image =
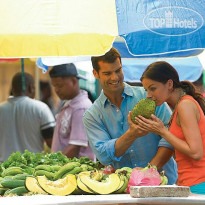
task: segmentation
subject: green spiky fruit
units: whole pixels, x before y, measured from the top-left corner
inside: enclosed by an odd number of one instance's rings
[[[140,115],[148,119],[151,118],[151,114],[155,114],[155,112],[156,106],[154,101],[148,98],[144,98],[139,101],[138,102],[134,107],[131,113],[131,117],[132,123],[133,121],[136,125],[137,124],[135,120],[135,116],[136,118],[139,114]]]

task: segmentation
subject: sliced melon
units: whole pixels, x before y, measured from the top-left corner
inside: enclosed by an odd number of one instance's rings
[[[128,180],[129,181],[127,177],[123,175],[122,175],[120,176],[119,176],[121,180],[120,186],[118,188],[114,193],[114,194],[118,194],[125,193],[127,189],[128,184]]]
[[[38,182],[36,178],[31,176],[27,176],[29,177],[26,177],[25,182],[25,186],[28,190],[28,191],[40,194],[46,194],[48,193],[44,191],[38,184]]]
[[[123,179],[122,181],[121,179],[119,186],[115,191],[115,193],[123,187],[124,183]]]
[[[109,194],[117,190],[120,185],[121,180],[117,174],[113,173],[108,176],[105,181],[98,181],[91,179],[89,175],[80,175],[79,177],[82,183],[86,186],[91,190],[96,193],[101,194]]]
[[[74,195],[81,195],[85,193],[77,186],[75,190],[70,194]]]
[[[77,185],[77,183],[75,175],[71,174],[68,174],[67,176],[62,179],[59,179],[55,181],[48,180],[46,177],[47,176],[37,176],[37,180],[42,189],[48,193],[54,195],[58,195],[65,196],[70,194],[76,189]]]
[[[77,181],[77,186],[83,191],[91,194],[94,193],[94,191],[93,193],[90,189],[89,190],[87,186],[82,183],[79,176],[81,176],[85,175],[90,176],[90,171],[85,171],[87,172],[82,172],[78,174]]]

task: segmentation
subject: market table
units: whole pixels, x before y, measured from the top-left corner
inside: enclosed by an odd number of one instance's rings
[[[137,204],[141,205],[144,204],[148,205],[152,204],[159,205],[190,205],[188,204],[194,205],[205,204],[205,195],[190,194],[190,196],[186,197],[164,197],[142,198],[133,198],[128,194],[110,194],[108,195],[74,195],[64,196],[42,195],[23,196],[13,197],[0,197],[0,204],[2,205],[6,204],[29,205],[86,205],[90,204],[95,205],[120,205]]]

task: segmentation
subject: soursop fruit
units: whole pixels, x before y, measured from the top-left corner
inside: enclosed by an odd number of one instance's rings
[[[137,124],[135,120],[135,116],[136,118],[139,114],[140,115],[148,119],[151,118],[151,114],[155,114],[155,111],[156,107],[155,103],[152,99],[146,98],[139,100],[138,102],[134,107],[131,113],[131,120],[136,124]]]

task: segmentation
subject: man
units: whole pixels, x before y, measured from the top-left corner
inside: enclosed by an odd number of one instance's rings
[[[84,114],[83,120],[87,135],[91,146],[97,158],[104,165],[108,165],[110,164],[116,169],[123,167],[145,167],[149,163],[156,165],[159,171],[165,170],[165,173],[169,180],[169,184],[174,184],[177,178],[176,167],[176,163],[172,157],[173,153],[173,148],[161,137],[152,133],[144,133],[139,131],[138,126],[131,122],[130,113],[136,103],[143,98],[146,98],[146,93],[142,87],[133,87],[123,82],[124,77],[123,74],[120,53],[115,49],[113,48],[102,56],[91,58],[93,67],[93,73],[96,79],[98,79],[103,89],[100,95],[89,110]],[[165,123],[169,122],[170,115],[170,111],[167,105],[164,104],[156,109],[156,115]]]
[[[12,80],[12,96],[8,98],[8,100],[0,104],[0,141],[1,139],[0,148],[0,162],[7,160],[12,152],[20,151],[23,154],[26,148],[28,151],[36,153],[44,151],[44,140],[48,146],[51,146],[53,133],[55,122],[53,115],[48,107],[45,103],[32,99],[35,95],[34,79],[30,74],[24,73],[25,84],[25,88],[22,87],[22,73],[16,73]]]
[[[95,161],[95,156],[90,147],[88,141],[83,124],[82,119],[84,113],[92,104],[88,97],[87,92],[80,89],[79,86],[78,79],[85,77],[78,75],[75,65],[72,63],[54,66],[50,71],[49,74],[51,78],[51,82],[54,87],[56,93],[61,100],[66,100],[65,103],[58,113],[56,126],[54,132],[53,141],[51,151],[54,152],[60,151],[69,158],[77,157],[77,158],[86,156],[90,158],[91,160]]]

